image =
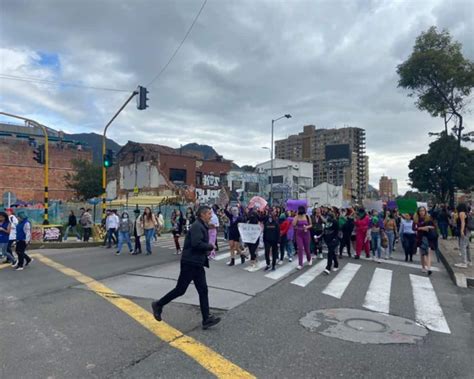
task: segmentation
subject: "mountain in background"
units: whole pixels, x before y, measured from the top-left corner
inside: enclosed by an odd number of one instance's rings
[[[200,156],[204,159],[213,159],[220,155],[217,153],[213,147],[206,145],[202,145],[195,143],[190,143],[185,145],[184,145],[179,149],[175,149],[179,151],[181,148],[182,152],[183,152]]]
[[[93,159],[94,163],[101,164],[102,160],[102,135],[94,133],[79,133],[75,134],[67,134],[65,137],[82,143],[92,149],[93,153]],[[203,158],[204,159],[214,159],[219,155],[213,147],[206,145],[202,145],[195,143],[191,143],[184,145],[180,148],[174,149],[178,153],[181,149],[181,152],[195,155]],[[116,154],[122,146],[111,139],[107,139],[106,148],[113,150]]]
[[[66,134],[65,137],[69,138],[76,141],[80,142],[93,150],[93,162],[100,165],[102,164],[102,135],[94,133],[80,133],[76,134]],[[120,150],[121,146],[114,141],[107,138],[106,141],[106,148],[112,150],[116,153]]]

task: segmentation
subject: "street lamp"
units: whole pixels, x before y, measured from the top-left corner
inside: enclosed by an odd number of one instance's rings
[[[273,203],[273,170],[274,152],[273,154],[274,146],[274,123],[279,120],[284,118],[288,119],[292,117],[290,114],[286,114],[276,119],[272,119],[271,130],[271,173],[270,194],[270,204],[272,207]]]

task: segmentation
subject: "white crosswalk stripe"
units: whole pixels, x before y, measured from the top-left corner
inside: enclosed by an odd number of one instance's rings
[[[392,277],[392,271],[390,270],[380,268],[376,268],[374,272],[373,276],[368,289],[363,306],[368,309],[378,312],[385,313],[389,314],[390,302],[390,297]]]
[[[245,268],[245,270],[251,272],[255,272],[260,270],[265,267],[266,267],[266,263],[265,260],[262,260],[258,261],[256,268],[251,266]]]
[[[346,289],[350,283],[361,266],[357,264],[347,263],[340,272],[328,285],[323,291],[322,293],[336,298],[341,298]]]
[[[451,333],[450,329],[445,318],[434,289],[429,278],[416,275],[410,274],[410,279],[413,291],[414,303],[416,315],[416,321],[428,328],[428,329],[447,334]]]
[[[295,269],[298,265],[298,261],[292,261],[294,262],[289,262],[281,266],[276,270],[264,276],[270,279],[278,280],[283,278],[285,277],[295,270]]]
[[[313,267],[308,270],[291,282],[293,284],[303,287],[307,286],[307,285],[323,272],[327,264],[327,262],[323,261],[321,261]]]

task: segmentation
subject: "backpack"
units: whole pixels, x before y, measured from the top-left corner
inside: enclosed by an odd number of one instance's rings
[[[467,216],[466,225],[467,230],[472,231],[474,231],[474,216],[470,214]]]

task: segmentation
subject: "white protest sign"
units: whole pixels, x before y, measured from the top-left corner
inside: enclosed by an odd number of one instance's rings
[[[243,242],[246,243],[256,243],[257,239],[260,237],[261,231],[260,225],[256,224],[252,224],[240,223],[238,225],[238,229]]]

